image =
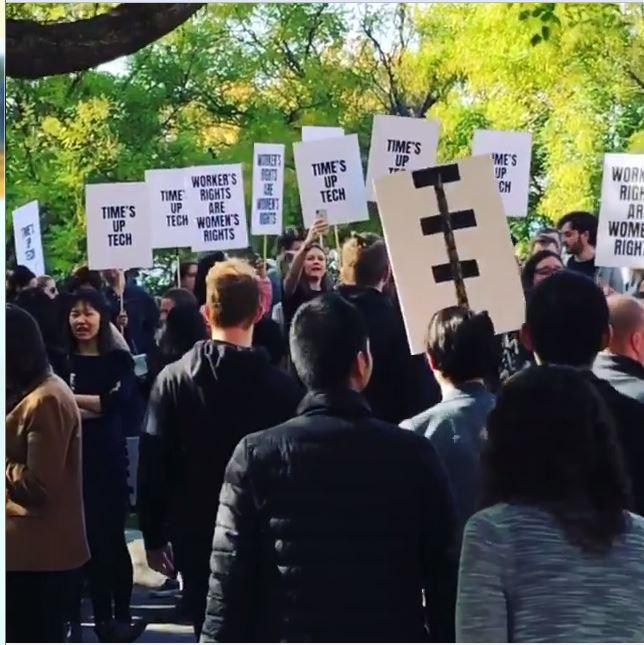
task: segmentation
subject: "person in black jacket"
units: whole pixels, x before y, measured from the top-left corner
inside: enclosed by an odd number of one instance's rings
[[[640,515],[644,515],[644,405],[620,393],[607,382],[594,375],[591,370],[597,354],[608,345],[610,335],[608,306],[602,290],[584,275],[567,270],[551,276],[535,287],[528,301],[526,323],[522,331],[522,340],[527,349],[533,353],[538,364],[555,364],[571,366],[582,370],[606,403],[615,423],[632,489],[632,503],[629,509]]]
[[[453,640],[456,568],[453,503],[444,470],[429,440],[374,418],[361,395],[371,376],[372,364],[366,325],[356,308],[337,294],[328,293],[302,305],[293,319],[290,342],[294,364],[308,391],[298,410],[299,416],[272,429],[247,436],[239,443],[226,469],[212,549],[210,586],[202,642],[408,642]]]
[[[225,467],[237,443],[246,435],[282,422],[293,416],[301,396],[299,388],[289,376],[270,366],[265,354],[251,349],[253,325],[261,314],[258,285],[253,269],[246,263],[236,260],[217,262],[207,276],[207,304],[211,327],[212,340],[199,342],[179,360],[161,371],[152,390],[144,432],[140,446],[138,485],[138,510],[149,566],[171,577],[175,570],[169,543],[178,544],[183,557],[181,568],[184,580],[184,596],[197,636],[203,623],[208,585],[208,564],[218,506],[218,494],[222,484]]]
[[[373,375],[363,394],[370,406],[375,417],[396,424],[427,409],[440,401],[441,397],[440,389],[423,355],[411,355],[401,314],[383,290],[390,277],[390,267],[386,246],[382,238],[374,234],[353,234],[344,244],[342,254],[341,284],[337,291],[357,308],[364,316],[367,325],[373,362]]]

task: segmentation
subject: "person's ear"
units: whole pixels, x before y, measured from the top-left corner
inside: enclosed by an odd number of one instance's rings
[[[535,352],[533,338],[530,330],[527,324],[524,322],[520,331],[520,340],[524,348],[531,354]]]

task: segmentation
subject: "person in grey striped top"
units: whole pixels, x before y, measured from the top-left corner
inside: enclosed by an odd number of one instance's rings
[[[456,642],[644,642],[644,518],[626,511],[629,496],[620,450],[608,411],[594,387],[575,368],[544,366],[527,369],[506,382],[488,422],[488,442],[484,455],[484,509],[472,516],[465,527],[460,566],[456,618]]]

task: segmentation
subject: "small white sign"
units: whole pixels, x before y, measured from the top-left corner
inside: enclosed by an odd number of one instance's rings
[[[255,235],[280,235],[282,231],[283,202],[284,164],[285,145],[281,144],[269,144],[255,143],[254,148],[253,181],[253,194],[251,224],[251,233]]]
[[[185,173],[184,169],[158,169],[145,171],[145,181],[148,193],[151,216],[150,220],[151,242],[153,249],[190,247],[193,235],[191,221],[186,202],[186,192],[184,184]]]
[[[440,122],[423,119],[385,115],[374,115],[367,175],[367,189],[370,201],[375,201],[375,193],[373,187],[373,181],[382,177],[396,172],[428,167],[436,164],[437,150],[440,131]]]
[[[359,221],[369,220],[364,179],[357,135],[354,134],[337,138],[321,140],[305,143],[294,143],[295,164],[304,224],[308,228],[312,225],[316,218],[325,216],[329,224],[336,225]]]
[[[455,283],[447,247],[443,218],[440,214],[435,188],[437,173],[441,175],[455,243],[470,309],[477,311],[488,310],[497,334],[518,330],[524,321],[525,307],[523,291],[508,224],[497,188],[491,159],[487,156],[471,158],[444,166],[388,175],[374,182],[378,206],[412,353],[424,352],[427,327],[434,312],[458,304]]]
[[[527,132],[476,130],[474,134],[472,148],[472,155],[479,155],[490,154],[493,160],[495,178],[501,195],[506,216],[511,217],[527,217],[532,143],[531,134]]]
[[[16,257],[16,263],[27,267],[38,277],[45,273],[43,252],[40,227],[38,201],[33,201],[13,211],[13,218],[14,238]]]
[[[242,164],[227,164],[187,168],[185,179],[188,208],[194,219],[192,250],[196,252],[214,250],[230,250],[248,247],[248,230],[245,207],[242,168]]]
[[[149,206],[146,183],[142,182],[130,183],[92,184],[86,186],[87,246],[89,268],[93,270],[143,268],[150,268],[153,264],[149,218]]]
[[[331,138],[335,138],[344,136],[344,129],[340,127],[326,126],[302,126],[302,142],[308,142]]]
[[[644,268],[644,154],[613,154],[604,155],[601,204],[598,227],[596,254],[596,264],[600,266],[613,267]]]

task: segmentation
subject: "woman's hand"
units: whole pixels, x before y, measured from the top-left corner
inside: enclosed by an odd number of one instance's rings
[[[329,225],[326,219],[319,218],[314,221],[312,226],[308,232],[304,243],[304,247],[306,247],[313,243],[317,241],[320,236],[326,234],[329,229]]]

